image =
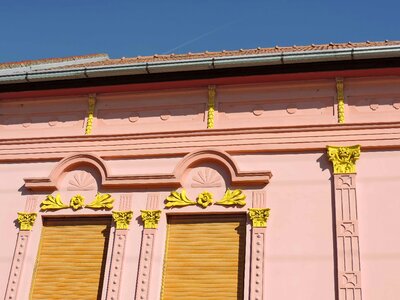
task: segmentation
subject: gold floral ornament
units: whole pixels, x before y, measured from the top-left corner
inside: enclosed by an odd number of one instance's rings
[[[213,203],[213,194],[209,192],[205,191],[198,195],[197,199],[197,203],[203,207],[204,208],[205,208]]]
[[[129,227],[130,222],[133,216],[133,212],[131,211],[113,211],[112,214],[112,216],[116,224],[116,229],[128,229]]]
[[[267,227],[267,221],[269,217],[270,209],[268,208],[249,208],[249,215],[250,219],[252,222],[252,226],[256,228],[263,228]]]
[[[95,209],[112,209],[114,200],[111,196],[110,194],[105,194],[97,193],[94,200],[89,204],[87,205],[85,205],[85,207]]]
[[[61,209],[68,208],[68,205],[67,205],[62,202],[60,194],[55,195],[57,196],[48,195],[45,200],[42,201],[41,206],[41,210],[57,210]]]
[[[84,204],[84,200],[85,200],[83,196],[78,194],[78,195],[73,196],[70,201],[70,207],[74,209],[75,210],[79,210],[77,209],[83,208]]]
[[[161,210],[141,210],[141,214],[142,220],[144,224],[144,228],[147,229],[156,229],[158,226],[158,222],[161,216]]]
[[[360,149],[360,145],[354,145],[356,146],[343,147],[327,146],[327,151],[329,159],[333,164],[334,174],[341,174],[356,173],[356,167],[355,165],[360,156],[361,151]]]
[[[221,200],[215,203],[215,204],[219,205],[230,206],[238,205],[236,206],[242,206],[246,205],[246,203],[245,198],[246,200],[246,195],[242,192],[243,191],[238,189],[233,191],[229,189],[228,189]]]
[[[184,189],[182,189],[181,193],[180,193],[176,191],[171,192],[171,194],[167,197],[165,201],[166,203],[165,207],[168,208],[174,207],[177,206],[182,206],[195,205],[196,203],[188,198]]]
[[[32,230],[32,228],[36,219],[37,215],[36,213],[32,213],[18,212],[18,217],[17,219],[19,223],[21,232],[22,231],[28,231]]]

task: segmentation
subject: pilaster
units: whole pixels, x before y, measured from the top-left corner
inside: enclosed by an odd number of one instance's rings
[[[356,171],[355,164],[360,155],[360,145],[349,147],[328,147],[328,155],[333,164],[334,176],[333,174],[336,233],[337,272],[338,294],[339,300],[362,300],[361,277],[361,266],[359,242],[358,221],[357,203],[356,182]]]
[[[139,267],[137,283],[135,297],[136,300],[144,300],[149,299],[149,293],[151,270],[152,266],[153,250],[158,226],[158,222],[160,218],[161,214],[161,210],[157,209],[159,205],[159,195],[156,193],[152,194],[149,194],[147,201],[147,209],[141,211],[141,215],[144,227],[142,235],[141,252],[139,262]]]
[[[250,208],[248,214],[252,225],[251,242],[251,254],[250,277],[250,300],[264,300],[264,277],[265,237],[268,217],[270,209],[265,207],[266,204],[264,191],[258,191],[253,193],[253,208]]]

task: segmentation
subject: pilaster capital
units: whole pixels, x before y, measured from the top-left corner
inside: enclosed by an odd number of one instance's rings
[[[32,230],[32,228],[36,219],[37,215],[36,213],[30,213],[22,212],[18,212],[18,217],[17,219],[19,223],[21,232],[22,231],[28,231]]]
[[[267,221],[269,217],[270,211],[270,209],[268,208],[249,208],[249,212],[248,212],[250,219],[252,222],[252,227],[255,228],[263,228],[267,227]]]
[[[130,224],[130,222],[133,216],[133,212],[131,211],[113,211],[112,214],[112,216],[116,224],[116,229],[128,229]]]
[[[158,226],[158,222],[161,216],[161,210],[141,210],[141,215],[145,230],[146,229],[156,229]]]
[[[360,145],[353,146],[344,147],[336,146],[327,146],[327,152],[329,160],[332,161],[334,174],[343,174],[356,173],[356,162],[359,158],[361,152]]]

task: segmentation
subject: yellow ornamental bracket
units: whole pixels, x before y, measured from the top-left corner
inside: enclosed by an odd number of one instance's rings
[[[156,229],[158,226],[158,222],[161,216],[161,210],[141,210],[141,215],[145,230],[146,229]]]
[[[96,100],[95,95],[89,95],[88,106],[88,115],[86,124],[85,133],[86,135],[90,135],[92,132],[93,121],[95,108]]]
[[[219,205],[228,206],[242,206],[246,205],[246,200],[245,202],[246,196],[242,190],[236,189],[238,190],[231,191],[229,188],[225,193],[225,194],[221,200],[215,203],[215,204]]]
[[[165,207],[168,208],[174,207],[177,206],[184,206],[195,205],[196,203],[188,198],[186,194],[186,191],[183,189],[180,193],[176,191],[172,192],[171,193],[166,199],[165,201],[166,203]]]
[[[360,145],[354,145],[356,146],[343,147],[331,146],[327,146],[327,152],[329,160],[332,161],[334,174],[343,174],[356,173],[356,162],[359,158],[361,152]]]
[[[343,79],[337,79],[336,82],[337,96],[338,114],[338,123],[344,123],[345,121],[344,102],[344,86]]]
[[[207,128],[214,128],[215,107],[215,100],[216,92],[216,88],[214,85],[210,85],[208,88],[208,107],[207,124]]]
[[[48,195],[45,200],[42,201],[41,206],[41,210],[57,210],[62,209],[70,207],[62,202],[60,194],[57,194],[55,197],[51,195]]]
[[[131,211],[113,211],[112,214],[112,216],[116,224],[116,229],[128,229],[132,218],[133,216],[133,212]]]
[[[270,211],[270,209],[268,208],[249,208],[249,217],[252,222],[252,226],[255,228],[263,228],[267,227],[267,221],[269,217]]]
[[[110,194],[105,194],[97,193],[94,200],[89,204],[85,206],[86,208],[99,209],[112,209],[114,200],[111,196]]]
[[[36,219],[37,215],[36,213],[30,213],[22,212],[18,212],[18,217],[17,219],[19,223],[21,232],[22,231],[28,231],[32,230],[32,228]]]

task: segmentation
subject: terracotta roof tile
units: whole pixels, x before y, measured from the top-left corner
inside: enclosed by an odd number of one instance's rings
[[[298,46],[278,46],[267,48],[263,48],[259,47],[252,49],[226,50],[218,51],[208,51],[197,53],[173,54],[156,54],[149,56],[139,56],[127,58],[124,57],[115,59],[110,59],[106,57],[102,60],[91,62],[80,63],[78,59],[107,56],[103,54],[98,54],[86,56],[75,56],[67,58],[57,58],[38,60],[27,61],[7,63],[0,64],[0,68],[14,68],[17,66],[25,66],[42,64],[55,62],[71,61],[67,66],[57,67],[48,67],[47,70],[62,69],[68,69],[76,67],[97,67],[115,65],[155,62],[176,61],[209,58],[256,55],[293,52],[315,51],[332,50],[352,48],[373,47],[379,47],[400,45],[400,41],[387,41],[371,42],[367,41],[365,42],[331,43],[327,44]],[[73,59],[78,60],[76,64],[72,63]]]
[[[217,57],[241,56],[280,53],[285,52],[296,52],[313,51],[330,50],[352,48],[387,46],[400,45],[400,41],[382,41],[380,42],[334,43],[317,45],[295,46],[277,46],[269,48],[263,48],[259,47],[254,49],[226,50],[218,51],[216,52],[208,51],[197,53],[173,54],[157,54],[150,56],[138,56],[129,58],[117,59],[110,59],[103,61],[80,65],[79,66],[85,66],[89,67],[113,65],[153,62],[175,61]],[[67,68],[73,67],[72,65]]]
[[[14,62],[10,62],[0,63],[0,69],[6,69],[23,67],[27,67],[44,64],[61,63],[65,62],[69,62],[73,63],[75,61],[98,58],[100,59],[101,58],[108,59],[108,55],[106,54],[91,54],[89,55],[73,56],[58,58],[50,58],[34,60],[29,60]]]

